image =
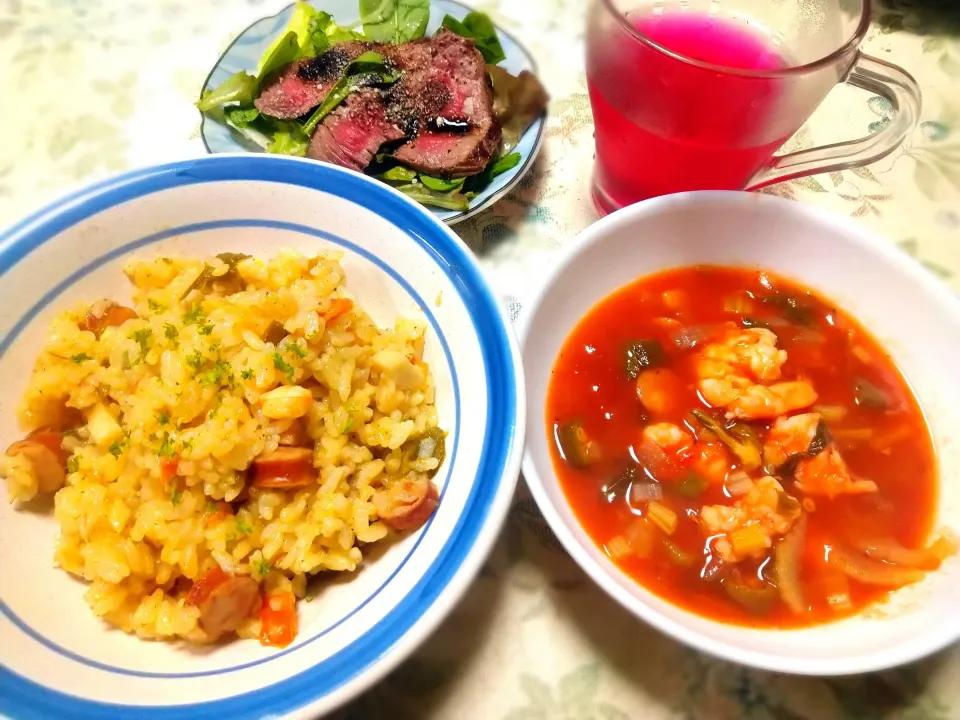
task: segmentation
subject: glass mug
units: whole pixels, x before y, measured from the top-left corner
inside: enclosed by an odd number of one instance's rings
[[[605,213],[652,196],[697,189],[754,189],[797,177],[869,164],[891,153],[918,121],[921,91],[913,78],[900,68],[862,53],[857,49],[869,26],[870,0],[592,0],[588,17],[587,78],[595,125],[596,163],[592,194],[599,210]],[[774,152],[801,126],[839,81],[888,98],[896,112],[891,122],[878,133],[855,140],[774,156]]]

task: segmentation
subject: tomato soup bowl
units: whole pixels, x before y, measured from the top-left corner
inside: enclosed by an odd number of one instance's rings
[[[792,201],[750,193],[709,191],[684,193],[648,200],[610,215],[585,231],[551,272],[521,321],[521,344],[527,382],[527,444],[523,464],[524,478],[549,524],[571,556],[601,588],[628,611],[677,640],[717,657],[766,670],[809,675],[841,675],[884,669],[926,656],[960,639],[960,616],[954,608],[960,585],[960,559],[952,557],[918,583],[894,591],[884,600],[844,619],[794,630],[727,624],[690,612],[658,596],[624,573],[583,529],[565,494],[552,461],[552,421],[547,414],[548,393],[555,362],[568,336],[593,307],[617,290],[643,276],[673,268],[703,264],[765,269],[802,285],[836,303],[874,335],[906,378],[927,421],[933,441],[939,488],[932,528],[960,529],[960,387],[955,379],[960,362],[960,302],[941,282],[885,240],[874,236],[850,221]]]

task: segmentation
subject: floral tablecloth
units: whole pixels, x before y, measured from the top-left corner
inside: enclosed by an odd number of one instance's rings
[[[960,716],[960,646],[901,670],[855,678],[818,680],[779,676],[715,661],[679,645],[635,620],[598,590],[563,552],[521,484],[500,542],[464,601],[422,650],[373,691],[342,712],[343,719],[474,718],[497,720],[582,720],[665,719],[826,720],[860,718],[951,720]],[[285,0],[0,0],[0,127],[0,228],[83,181],[132,167],[202,154],[198,115],[192,104],[209,68],[232,38],[253,20],[281,8]],[[887,0],[894,4],[877,8],[866,50],[908,68],[924,88],[922,123],[899,151],[872,167],[804,179],[770,188],[768,192],[823,206],[858,219],[960,290],[960,8],[957,0]],[[475,4],[529,44],[552,96],[546,144],[536,165],[514,192],[488,211],[456,228],[476,253],[514,318],[522,311],[526,292],[559,249],[596,218],[587,193],[593,152],[592,125],[582,66],[584,0],[481,0]],[[833,141],[879,128],[890,119],[890,107],[881,98],[839,87],[791,142],[795,147]]]

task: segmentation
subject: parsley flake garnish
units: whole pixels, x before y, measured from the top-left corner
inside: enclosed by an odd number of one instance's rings
[[[206,360],[205,356],[198,350],[196,350],[187,357],[186,362],[194,371],[198,371],[205,364]]]
[[[123,452],[126,448],[127,444],[127,440],[124,439],[113,442],[108,449],[111,455],[118,458]]]
[[[143,328],[136,331],[130,335],[130,338],[136,341],[140,348],[140,354],[134,364],[138,364],[144,360],[148,351],[150,338],[152,337],[152,330],[149,328]]]
[[[274,367],[284,373],[287,377],[287,379],[292,381],[294,373],[294,368],[282,358],[279,352],[273,354],[273,361]]]
[[[307,353],[306,349],[294,342],[292,342],[287,344],[287,349],[292,353],[301,359],[306,357]]]
[[[232,384],[233,380],[233,376],[232,367],[228,361],[222,360],[216,360],[214,367],[207,371],[202,375],[201,380],[204,384],[216,385],[225,384]]]
[[[197,303],[181,317],[184,325],[191,325],[196,324],[203,320],[206,316],[203,312],[201,303]]]
[[[176,454],[174,448],[174,442],[169,432],[165,432],[161,443],[157,451],[157,455],[161,457],[172,457]]]
[[[80,353],[70,357],[70,359],[73,363],[78,364],[82,363],[85,361],[92,359],[91,356],[86,353]]]

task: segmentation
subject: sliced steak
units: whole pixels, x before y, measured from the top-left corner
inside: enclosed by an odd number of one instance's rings
[[[398,45],[383,45],[378,47],[376,51],[382,53],[385,58],[403,71],[422,69],[432,64],[435,51],[434,38],[423,38]],[[449,31],[441,30],[440,34]]]
[[[447,132],[423,132],[413,140],[405,144],[394,153],[395,158],[412,168],[430,175],[449,177],[462,177],[477,174],[487,166],[496,151],[500,137],[499,128],[494,132],[485,134],[479,129],[474,129],[463,135]]]
[[[384,103],[380,92],[372,89],[365,89],[352,94],[318,126],[311,140],[307,156],[314,159],[327,162],[358,171],[362,171],[369,165],[375,154],[385,142],[399,140],[407,136],[404,132],[386,119]]]
[[[343,72],[347,64],[366,51],[376,51],[402,71],[402,78],[385,92],[369,89],[355,92],[316,129],[307,156],[362,171],[384,143],[412,137],[394,154],[398,160],[421,172],[447,177],[473,175],[484,169],[497,150],[502,131],[493,111],[493,99],[482,56],[473,41],[443,29],[432,37],[396,46],[357,42],[342,43],[315,58],[298,61],[283,69],[265,86],[255,106],[266,115],[286,119],[300,117],[319,105]]]
[[[347,65],[362,54],[375,46],[369,42],[349,41],[337,45],[321,55],[296,61],[283,68],[267,82],[254,104],[265,115],[280,119],[290,119],[300,117],[319,105],[333,86],[338,81]]]
[[[500,143],[501,129],[493,114],[493,100],[482,56],[473,41],[443,29],[431,39],[397,47],[388,53],[397,66],[410,68],[389,94],[387,117],[396,125],[417,136],[394,153],[397,159],[415,169],[432,175],[463,176],[478,173],[488,164]],[[429,65],[424,67],[412,65],[425,59],[429,48]]]
[[[455,90],[453,81],[431,67],[424,70],[405,73],[386,93],[387,117],[412,137],[417,135],[421,129],[433,126],[453,99]]]

